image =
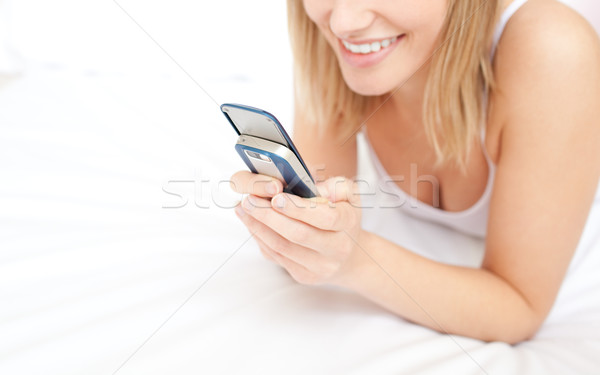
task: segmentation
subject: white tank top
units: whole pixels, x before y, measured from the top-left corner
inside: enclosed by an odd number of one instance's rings
[[[363,163],[367,163],[375,172],[376,184],[384,197],[379,199],[378,205],[385,205],[390,208],[397,208],[414,217],[444,225],[464,233],[478,237],[486,237],[490,199],[495,173],[495,166],[486,151],[484,143],[486,132],[482,132],[482,146],[488,165],[488,176],[486,188],[477,202],[465,210],[452,212],[443,210],[418,200],[401,189],[387,173],[370,144],[365,129],[358,134],[359,156],[368,160],[359,160],[359,176],[366,176]],[[494,55],[497,45],[508,21],[521,7],[528,0],[514,0],[504,11],[494,34],[492,50],[492,56]],[[594,205],[596,210],[600,210],[600,187],[598,188]]]

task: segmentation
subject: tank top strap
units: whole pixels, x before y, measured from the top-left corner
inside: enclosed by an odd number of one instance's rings
[[[494,57],[496,50],[498,44],[504,30],[508,22],[512,17],[528,0],[513,0],[511,4],[504,10],[502,14],[499,22],[494,33],[491,54],[492,58]]]

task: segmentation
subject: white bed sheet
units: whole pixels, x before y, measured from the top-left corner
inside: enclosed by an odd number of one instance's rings
[[[141,77],[97,75],[32,65],[24,75],[0,89],[0,223],[0,374],[112,374],[134,353],[118,374],[161,373],[315,373],[398,374],[402,373],[521,374],[597,373],[600,368],[600,294],[600,279],[595,272],[582,273],[588,280],[571,279],[564,287],[574,289],[584,281],[589,288],[569,295],[572,302],[549,322],[536,339],[514,347],[501,343],[484,343],[463,337],[450,337],[409,323],[344,290],[296,285],[282,270],[262,259],[255,244],[229,208],[238,197],[226,189],[210,191],[215,182],[242,167],[231,147],[235,136],[212,101],[202,97],[192,106],[184,98],[198,98],[198,88],[178,79],[153,79],[151,85]],[[445,261],[470,264],[480,261],[482,242],[428,224],[410,221],[390,210],[366,212],[365,225],[420,252],[443,244],[451,255]],[[219,86],[224,91],[244,87],[244,82],[224,81]],[[211,179],[209,184],[198,183],[195,206],[192,183],[172,181]],[[180,205],[183,199],[165,193],[163,189],[189,198],[185,208],[162,208]],[[581,267],[598,268],[598,256]],[[162,327],[139,351],[135,352],[158,327]],[[436,236],[424,235],[435,229]]]

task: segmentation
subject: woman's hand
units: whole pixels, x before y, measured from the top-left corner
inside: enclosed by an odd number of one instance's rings
[[[264,256],[284,267],[295,280],[303,284],[316,284],[329,283],[343,285],[362,260],[364,255],[358,246],[362,232],[360,226],[361,212],[358,193],[354,183],[342,177],[332,178],[316,185],[322,197],[308,199],[289,194],[282,193],[283,187],[279,181],[268,176],[242,171],[232,177],[232,187],[236,192],[248,194],[236,209],[236,213],[256,239]]]

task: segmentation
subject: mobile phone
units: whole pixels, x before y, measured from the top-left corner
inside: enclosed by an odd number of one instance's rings
[[[281,181],[284,187],[284,191],[305,198],[317,197],[318,195],[314,180],[291,139],[279,121],[270,113],[254,107],[244,105],[228,103],[221,105],[221,110],[239,136],[235,146],[237,152],[248,167],[252,172],[268,175]]]

